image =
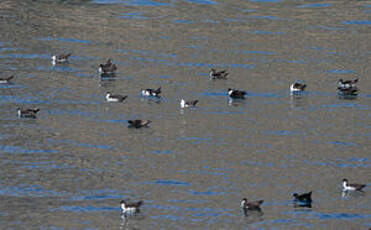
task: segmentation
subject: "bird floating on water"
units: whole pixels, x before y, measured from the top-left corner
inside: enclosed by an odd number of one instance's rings
[[[68,61],[68,58],[73,54],[69,53],[68,54],[64,54],[54,55],[50,58],[52,59],[52,64],[55,65],[58,63],[64,63]]]
[[[209,73],[209,78],[212,79],[227,79],[228,74],[230,73],[226,71],[228,70],[216,71],[216,70],[212,68]]]
[[[343,88],[351,88],[357,86],[355,85],[358,81],[358,79],[350,80],[346,80],[344,81],[343,79],[339,79],[338,83],[338,87]]]
[[[290,88],[290,92],[293,93],[298,93],[304,91],[306,87],[306,84],[305,84],[298,82],[294,82],[296,83],[291,84]]]
[[[140,207],[143,203],[143,201],[140,201],[132,203],[127,203],[126,201],[122,200],[120,204],[121,204],[121,213],[124,214],[132,214],[139,213],[140,211]]]
[[[0,84],[10,84],[11,82],[9,81],[15,77],[12,75],[11,76],[3,78],[0,78]]]
[[[117,68],[116,64],[113,63],[111,59],[108,59],[106,63],[104,64],[100,64],[99,67],[98,71],[103,74],[110,75],[110,74],[114,74],[117,69]]]
[[[264,201],[265,200],[249,201],[248,202],[247,198],[243,198],[240,204],[240,207],[244,210],[245,214],[247,211],[259,211],[261,210],[260,206]]]
[[[246,91],[234,89],[229,88],[228,91],[228,93],[229,97],[237,99],[244,99],[246,94],[247,94]]]
[[[347,179],[343,179],[342,188],[343,186],[343,191],[362,191],[363,188],[367,186],[364,184],[349,183]]]
[[[116,94],[117,95],[110,93],[112,92],[107,92],[106,97],[106,101],[111,102],[121,102],[125,100],[128,96],[126,95],[124,96]]]
[[[192,107],[194,107],[198,102],[198,100],[194,100],[186,101],[183,99],[181,99],[180,104],[181,108]]]
[[[129,126],[127,127],[131,128],[135,128],[138,129],[144,127],[148,127],[148,125],[152,122],[149,120],[128,120]]]
[[[311,197],[312,191],[309,191],[311,192],[300,194],[295,193],[293,194],[294,200],[294,202],[298,202],[302,203],[306,205],[310,205],[312,203],[312,199]]]
[[[160,96],[161,92],[161,87],[157,88],[159,89],[141,89],[141,95],[144,96],[149,96],[156,97]]]
[[[40,110],[39,108],[31,109],[25,109],[17,108],[17,113],[18,117],[23,118],[30,118],[35,119],[36,117],[37,112],[41,111]]]
[[[340,95],[349,96],[357,96],[358,92],[358,88],[357,88],[356,84],[358,81],[358,79],[351,80],[347,80],[339,79],[338,84],[338,92]]]

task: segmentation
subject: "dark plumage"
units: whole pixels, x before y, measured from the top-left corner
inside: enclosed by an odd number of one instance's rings
[[[209,78],[212,79],[226,79],[229,73],[228,74],[227,70],[217,71],[216,70],[212,68],[209,73]]]
[[[149,120],[128,120],[129,126],[129,128],[137,128],[148,127],[148,125],[152,122]]]
[[[238,90],[229,88],[228,91],[228,93],[229,97],[234,98],[240,99],[244,99],[246,94],[247,94],[246,92],[242,90]]]
[[[141,95],[144,96],[152,96],[156,97],[160,95],[158,94],[161,94],[161,87],[157,88],[159,89],[141,89]]]
[[[310,192],[302,194],[298,195],[300,194],[295,193],[293,194],[294,200],[295,202],[310,203],[312,202],[311,196],[312,192],[311,190]]]
[[[344,81],[343,79],[339,79],[338,84],[338,88],[350,88],[355,87],[355,85],[358,81],[358,79],[350,80],[346,80]]]
[[[343,79],[339,79],[338,84],[338,88],[337,88],[340,95],[349,96],[356,96],[358,93],[358,89],[356,85],[355,85],[358,81],[358,79],[350,80],[348,80],[344,81]]]
[[[243,209],[245,212],[249,210],[251,211],[254,210],[260,210],[260,206],[264,201],[265,200],[251,201],[250,202],[246,199],[248,198],[243,198],[240,205]]]
[[[7,84],[12,83],[9,81],[15,77],[12,75],[10,77],[2,78],[0,78],[0,84]]]
[[[25,118],[31,118],[35,119],[36,117],[37,112],[41,111],[40,110],[39,108],[31,109],[25,109],[23,110],[19,108],[17,108],[17,113],[18,117]]]
[[[100,64],[99,67],[99,72],[103,73],[104,74],[115,74],[113,73],[117,70],[117,66],[114,63],[113,64],[111,59],[108,59],[106,63],[107,64]]]

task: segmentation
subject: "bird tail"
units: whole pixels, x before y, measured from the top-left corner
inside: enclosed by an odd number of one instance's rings
[[[156,94],[160,94],[161,92],[161,87],[158,88],[158,89],[154,91]]]
[[[8,81],[14,78],[14,75],[12,75],[6,79]]]
[[[143,203],[143,201],[141,200],[139,201],[138,201],[136,205],[137,205],[137,207],[141,206]]]
[[[192,105],[195,106],[198,102],[200,100],[197,100],[193,101]]]
[[[367,186],[364,184],[363,185],[362,184],[358,190],[361,190],[365,187]]]

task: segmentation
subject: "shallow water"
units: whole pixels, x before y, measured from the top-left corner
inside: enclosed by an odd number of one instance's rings
[[[345,177],[351,181],[368,184],[370,176],[370,97],[370,1],[251,0],[247,1],[178,0],[10,1],[0,1],[0,77],[15,75],[11,85],[0,85],[0,229],[287,229],[367,229],[371,227],[369,188],[363,193],[341,194],[341,180]],[[359,79],[360,94],[355,99],[339,98],[336,93],[337,79]],[[145,201],[140,215],[121,219],[119,206],[121,199]],[[115,79],[100,78],[96,68],[110,57],[119,66]],[[313,208],[294,208],[291,193],[313,191]],[[251,212],[245,217],[239,208],[240,199],[265,199],[261,212]],[[16,107],[41,107],[36,120],[16,118]],[[214,81],[208,79],[209,68],[227,68],[230,72],[229,79]],[[296,80],[304,81],[308,86],[305,94],[289,96],[289,85]],[[228,100],[226,88],[244,89],[249,93],[246,100]],[[128,119],[148,119],[153,121],[147,129],[127,129]],[[159,88],[163,89],[162,98],[141,98],[140,88]],[[69,63],[52,66],[50,58],[53,54],[72,52]],[[123,103],[107,103],[104,96],[107,91],[129,96]],[[196,108],[179,109],[180,98],[200,100]]]

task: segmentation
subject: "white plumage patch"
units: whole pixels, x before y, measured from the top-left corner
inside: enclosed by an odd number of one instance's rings
[[[187,105],[184,99],[182,99],[180,103],[181,108],[183,108],[188,107],[188,103]]]
[[[141,93],[143,96],[152,96],[152,94],[150,92],[146,90],[142,90]]]
[[[346,191],[352,191],[356,190],[356,188],[351,186],[348,186],[347,182],[345,181],[343,181],[343,190]]]

